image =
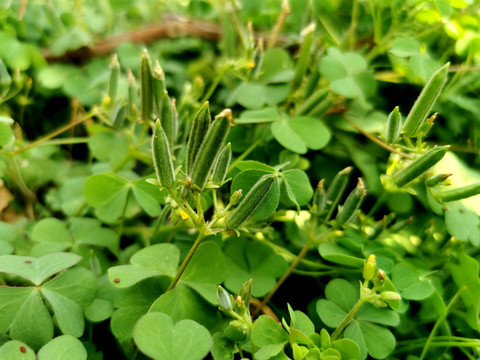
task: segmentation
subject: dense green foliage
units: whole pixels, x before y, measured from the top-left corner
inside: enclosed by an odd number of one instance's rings
[[[0,330],[0,359],[148,359],[171,360],[294,359],[477,359],[480,355],[480,222],[478,154],[480,147],[480,4],[472,0],[372,0],[206,1],[31,0],[0,3]],[[144,44],[134,37],[115,44],[115,36],[163,22],[171,28],[168,37]],[[113,42],[112,54],[100,56],[95,52]]]

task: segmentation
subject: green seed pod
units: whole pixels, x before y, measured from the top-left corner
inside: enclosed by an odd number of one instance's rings
[[[239,204],[229,215],[226,220],[229,229],[238,229],[242,224],[246,222],[258,207],[270,191],[275,181],[275,176],[269,175],[264,175],[257,181]]]
[[[400,135],[401,131],[401,115],[399,111],[399,107],[398,106],[394,108],[394,109],[389,115],[387,121],[387,123],[385,133],[385,141],[389,144],[394,144],[398,139]]]
[[[155,125],[154,132],[152,138],[152,145],[153,161],[158,182],[162,187],[169,188],[173,185],[174,181],[174,169],[167,137],[163,129],[159,120],[157,118]]]
[[[186,174],[191,175],[194,163],[201,145],[208,131],[210,126],[211,118],[208,101],[206,101],[199,110],[195,114],[192,122],[191,129],[187,145],[186,168]]]
[[[216,158],[222,149],[231,126],[232,118],[232,114],[230,109],[226,109],[216,116],[199,149],[191,172],[192,184],[195,190],[203,191],[214,164]]]
[[[357,212],[367,193],[364,183],[362,178],[359,178],[357,186],[349,195],[337,215],[336,220],[339,225],[344,225],[352,221],[355,217]]]
[[[212,175],[212,182],[216,185],[221,186],[223,183],[227,174],[231,159],[232,156],[231,145],[232,144],[228,143],[217,157],[213,170]]]
[[[439,96],[447,80],[448,70],[450,63],[448,63],[434,73],[421,92],[411,109],[403,125],[402,132],[408,137],[412,137],[416,135],[421,127]]]
[[[110,64],[110,75],[108,87],[108,95],[110,98],[112,104],[114,103],[117,97],[118,93],[118,85],[120,77],[120,65],[116,54],[115,53]]]
[[[168,95],[168,92],[165,90],[162,96],[163,96],[161,103],[161,109],[160,118],[161,124],[167,136],[171,152],[173,153],[173,149],[175,144],[176,139],[176,135],[177,129],[176,120],[173,108],[172,101]]]
[[[326,206],[326,193],[324,187],[324,179],[322,179],[318,184],[316,189],[314,193],[313,200],[312,213],[317,216],[319,216],[325,210]]]
[[[152,72],[151,62],[150,58],[146,49],[145,49],[142,55],[141,60],[140,74],[141,92],[141,103],[142,107],[141,112],[142,116],[142,120],[147,122],[153,119],[154,109],[154,92]]]
[[[154,99],[154,112],[156,117],[161,118],[162,109],[162,105],[164,98],[164,94],[166,90],[165,79],[165,75],[157,59],[152,72],[153,101]]]
[[[326,208],[329,210],[327,215],[326,220],[330,219],[331,216],[338,204],[343,195],[349,180],[349,175],[354,168],[350,166],[338,172],[327,191],[326,196]]]
[[[436,146],[428,151],[424,154],[415,160],[407,166],[399,171],[393,175],[393,179],[394,183],[397,187],[402,187],[421,176],[423,174],[441,160],[449,148],[449,146]]]
[[[433,187],[443,183],[451,176],[454,174],[437,174],[431,177],[426,181],[426,185],[429,187]]]
[[[127,72],[128,92],[128,115],[134,118],[137,114],[137,93],[136,80],[132,72],[128,68]]]
[[[295,73],[292,82],[292,88],[295,89],[300,85],[303,79],[309,64],[311,60],[311,47],[313,43],[313,33],[315,29],[315,25],[316,24],[312,23],[303,30],[301,35],[304,37],[300,50],[300,54],[296,63]]]
[[[442,202],[448,202],[455,201],[463,199],[480,194],[480,182],[477,183],[457,188],[443,190],[439,191],[436,195],[437,199]]]

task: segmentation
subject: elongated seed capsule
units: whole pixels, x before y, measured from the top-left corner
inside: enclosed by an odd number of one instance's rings
[[[313,42],[313,33],[315,29],[315,25],[316,24],[312,23],[303,30],[301,35],[304,37],[300,50],[300,54],[296,63],[296,67],[294,77],[292,81],[292,88],[295,89],[300,85],[305,74],[309,63],[311,59],[310,53]]]
[[[273,186],[275,180],[275,176],[269,175],[264,175],[256,182],[236,208],[227,216],[226,221],[228,228],[233,229],[238,229],[241,225],[245,223],[258,207],[265,198]]]
[[[164,98],[164,93],[166,90],[165,79],[165,75],[157,59],[154,66],[152,73],[152,84],[153,88],[154,106],[154,112],[156,117],[160,118],[162,110],[162,105]]]
[[[133,74],[129,68],[127,71],[128,93],[128,115],[131,116],[136,116],[138,110],[136,105],[137,103],[137,93],[136,80]]]
[[[402,131],[408,138],[416,135],[421,126],[425,121],[434,104],[438,98],[447,80],[448,70],[450,63],[448,63],[433,74],[421,92],[411,109],[403,125]]]
[[[394,109],[389,115],[387,121],[385,133],[385,141],[389,144],[394,144],[398,139],[400,135],[401,131],[401,115],[399,111],[399,107],[398,106],[394,108]]]
[[[312,210],[313,214],[317,216],[321,214],[325,209],[326,205],[326,193],[324,188],[324,184],[325,180],[323,178],[318,184],[314,193],[313,200],[313,205]]]
[[[339,225],[344,225],[352,221],[355,217],[357,212],[367,193],[364,183],[362,178],[359,178],[357,186],[349,195],[340,210],[337,216],[336,215],[336,220]]]
[[[116,54],[115,53],[110,64],[110,74],[108,88],[108,96],[110,97],[112,104],[114,103],[117,97],[118,93],[118,86],[120,75],[120,65]]]
[[[232,155],[231,147],[231,143],[228,143],[220,153],[217,157],[215,164],[213,168],[212,177],[212,182],[216,185],[222,185],[224,181],[227,174],[231,159]]]
[[[463,199],[480,194],[480,182],[461,187],[450,189],[442,190],[438,192],[436,196],[439,200],[443,202],[447,202],[459,200]]]
[[[393,175],[393,180],[395,185],[399,187],[405,186],[412,181],[416,179],[428,170],[441,160],[449,148],[451,146],[437,146],[431,149],[404,168],[399,171]]]
[[[152,138],[152,147],[153,161],[158,182],[162,187],[169,188],[173,185],[174,181],[174,169],[167,137],[163,129],[159,120],[157,118],[155,125],[154,132]]]
[[[208,101],[206,101],[195,114],[192,123],[187,145],[186,168],[186,173],[190,175],[196,158],[201,145],[207,133],[210,126],[211,118]]]
[[[326,208],[329,210],[325,220],[329,220],[333,212],[334,211],[343,195],[349,180],[349,175],[354,168],[350,166],[338,172],[327,191],[326,196]]]
[[[145,49],[142,55],[141,60],[140,74],[141,92],[141,103],[142,107],[141,112],[143,122],[144,121],[149,121],[153,118],[154,110],[154,97],[153,82],[151,62],[150,58],[146,49]]]
[[[172,152],[175,144],[176,136],[176,127],[174,115],[172,107],[172,102],[166,89],[162,95],[161,108],[160,119],[162,127],[166,133],[170,148],[171,153]]]
[[[201,145],[193,165],[191,176],[193,185],[195,190],[203,191],[214,164],[216,158],[222,149],[231,126],[232,118],[232,114],[230,109],[226,109],[216,116]]]

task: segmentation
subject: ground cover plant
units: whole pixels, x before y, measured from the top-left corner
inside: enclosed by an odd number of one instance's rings
[[[477,359],[480,353],[479,204],[479,72],[480,6],[474,1],[443,0],[377,1],[180,1],[176,2],[66,1],[7,1],[0,9],[0,359],[208,359],[221,360],[244,359]]]

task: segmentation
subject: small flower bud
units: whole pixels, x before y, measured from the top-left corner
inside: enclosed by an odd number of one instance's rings
[[[232,195],[230,199],[230,203],[232,206],[236,204],[237,204],[240,199],[242,195],[242,189],[238,189],[240,190],[235,191]]]
[[[381,293],[381,295],[382,299],[386,301],[397,301],[401,300],[401,296],[397,293],[392,291],[385,291]]]
[[[379,288],[382,287],[385,281],[386,277],[385,271],[379,269],[377,273],[377,275],[375,279],[374,280],[374,286]]]
[[[366,262],[363,269],[363,278],[367,281],[368,281],[372,280],[375,275],[376,263],[376,258],[374,254],[370,254],[367,261]]]
[[[230,310],[232,309],[232,305],[230,297],[231,297],[229,293],[221,286],[218,286],[217,291],[217,299],[221,309],[224,310]]]

